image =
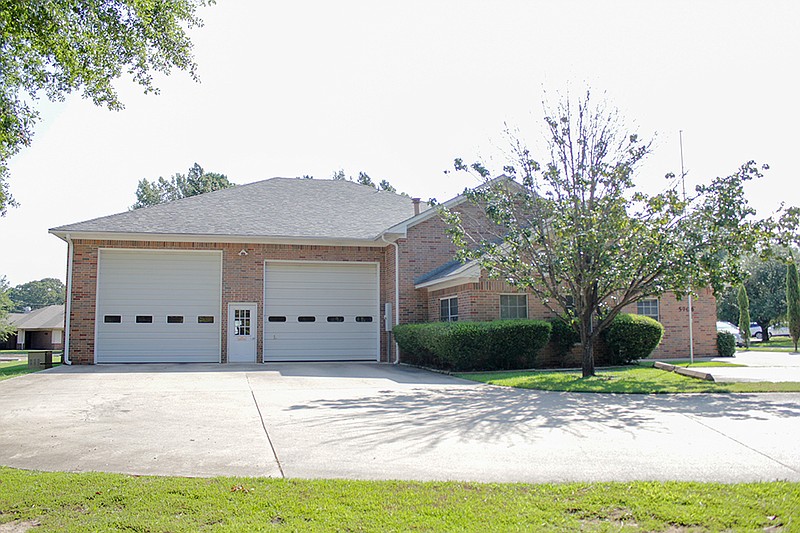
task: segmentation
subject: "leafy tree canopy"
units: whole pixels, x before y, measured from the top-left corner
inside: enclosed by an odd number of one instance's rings
[[[359,171],[357,178],[354,179],[352,176],[348,177],[342,168],[332,174],[331,179],[336,180],[345,180],[354,181],[360,184],[372,187],[376,189],[393,193],[408,197],[409,195],[403,192],[398,192],[396,188],[387,180],[383,179],[377,185],[366,172]],[[306,175],[302,178],[309,178],[311,177]]]
[[[189,170],[186,175],[177,173],[169,181],[161,177],[151,182],[146,179],[139,180],[136,192],[136,202],[130,209],[137,209],[217,190],[233,187],[235,184],[229,181],[226,175],[212,172],[207,172],[196,162]]]
[[[789,330],[794,346],[795,353],[798,351],[798,342],[800,339],[800,281],[798,278],[798,273],[796,264],[793,259],[787,266],[786,290],[787,308],[787,319]]]
[[[8,313],[13,304],[8,294],[9,286],[5,276],[0,277],[0,341],[6,340],[10,334],[14,333],[16,328],[12,326],[8,323]]]
[[[11,308],[11,312],[23,312],[27,306],[32,309],[36,309],[52,305],[62,305],[65,301],[65,286],[63,282],[56,278],[45,278],[41,280],[33,281],[18,285],[8,290],[7,294],[12,304]]]
[[[776,256],[765,259],[757,256],[749,256],[743,259],[744,270],[749,273],[744,283],[749,301],[749,309],[750,319],[761,326],[762,339],[769,340],[769,327],[785,317],[787,309],[786,290],[786,276],[787,268],[785,262]],[[717,318],[736,324],[740,313],[736,288],[727,288],[719,297],[717,303]]]
[[[197,79],[191,42],[185,30],[203,24],[196,14],[197,8],[214,0],[172,0],[168,2],[147,0],[60,0],[38,1],[0,0],[0,215],[4,215],[8,207],[16,205],[8,189],[8,160],[24,146],[30,145],[38,115],[34,103],[43,95],[54,101],[63,101],[67,94],[78,90],[97,105],[116,110],[124,108],[112,83],[126,73],[148,93],[157,91],[151,75],[155,72],[169,74],[173,68],[188,71],[192,78]]]
[[[491,171],[480,161],[467,165],[461,158],[455,161],[455,170],[471,172],[485,182],[482,186],[464,191],[465,196],[489,218],[493,225],[477,224],[468,216],[442,209],[461,260],[476,260],[490,276],[500,278],[539,297],[545,305],[566,319],[580,336],[583,347],[583,376],[594,375],[594,343],[624,307],[644,297],[659,295],[671,289],[681,296],[701,287],[712,286],[716,292],[743,279],[744,274],[738,259],[744,253],[760,251],[761,245],[772,241],[776,224],[772,220],[758,221],[743,192],[743,183],[761,176],[762,168],[750,160],[728,177],[718,177],[699,187],[685,200],[676,177],[670,173],[662,193],[649,195],[635,189],[634,172],[650,151],[651,143],[626,129],[617,111],[593,102],[588,92],[576,102],[566,98],[554,108],[546,106],[546,147],[536,155],[517,134],[506,130],[510,143],[510,156],[503,170],[508,179],[491,179]],[[791,235],[791,221],[786,221],[785,231]]]

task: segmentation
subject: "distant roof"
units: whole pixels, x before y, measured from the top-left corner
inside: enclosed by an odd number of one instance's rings
[[[273,178],[266,180],[203,194],[149,207],[53,228],[50,232],[62,236],[69,233],[171,234],[185,235],[372,240],[376,238],[387,228],[414,216],[412,198],[343,180]]]
[[[9,323],[19,329],[64,329],[64,323],[65,305],[53,305],[34,310],[28,313],[10,313],[8,316]]]

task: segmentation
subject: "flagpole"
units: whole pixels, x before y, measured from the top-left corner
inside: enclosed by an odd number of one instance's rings
[[[690,291],[688,297],[688,315],[690,360],[692,365],[694,362],[693,329],[693,302],[691,290],[693,288],[689,287]],[[681,174],[683,197],[685,203],[686,200],[685,175],[683,149],[682,134],[682,130],[679,130],[680,157],[681,161]]]

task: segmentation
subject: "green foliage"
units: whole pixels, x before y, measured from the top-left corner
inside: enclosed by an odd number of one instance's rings
[[[653,352],[663,338],[664,328],[662,324],[651,318],[643,315],[627,314],[620,313],[612,322],[610,326],[605,332],[604,339],[608,349],[608,359],[604,364],[615,365],[628,364],[647,357]]]
[[[616,112],[593,102],[588,94],[576,102],[565,99],[554,109],[546,109],[545,126],[547,145],[540,155],[546,159],[541,163],[523,140],[508,130],[511,158],[501,170],[509,179],[490,180],[491,173],[480,161],[468,165],[456,158],[455,170],[471,172],[485,181],[482,186],[464,192],[467,199],[483,210],[494,225],[494,229],[463,222],[458,212],[441,209],[462,261],[475,260],[492,277],[507,280],[518,289],[532,292],[558,315],[572,309],[579,324],[584,349],[583,372],[586,377],[594,373],[594,342],[623,308],[645,297],[657,296],[669,290],[684,295],[699,287],[712,286],[717,293],[727,285],[741,282],[744,274],[737,257],[771,243],[773,221],[755,221],[742,185],[761,176],[761,168],[750,160],[733,174],[697,187],[693,195],[685,199],[673,174],[665,192],[649,195],[637,190],[633,179],[637,167],[650,151],[650,143],[624,128]]]
[[[123,109],[113,82],[126,73],[148,93],[158,91],[153,82],[153,72],[169,74],[173,68],[188,71],[193,79],[197,78],[191,43],[186,30],[203,24],[196,14],[197,7],[205,4],[205,0],[174,0],[167,2],[121,0],[57,0],[53,1],[3,1],[0,10],[0,172],[0,215],[4,215],[7,207],[15,205],[8,189],[8,160],[24,146],[30,145],[34,126],[39,117],[34,102],[43,95],[53,101],[63,101],[67,94],[77,90],[97,105],[116,110]]]
[[[370,177],[364,171],[360,171],[356,180],[357,183],[375,188],[376,186]]]
[[[718,332],[716,343],[718,355],[721,357],[732,357],[735,355],[736,347],[736,342],[735,337],[732,333],[726,332]]]
[[[796,263],[793,261],[788,264],[786,278],[786,291],[787,313],[787,318],[790,335],[794,344],[794,351],[798,352],[798,340],[800,340],[800,288]]]
[[[750,325],[751,321],[750,316],[748,294],[745,286],[741,284],[738,289],[737,299],[739,311],[739,315],[737,323],[745,348],[749,348],[750,344]]]
[[[4,275],[0,279],[0,341],[7,340],[8,336],[15,332],[16,328],[8,323],[8,314],[13,304],[9,296],[9,285]]]
[[[63,305],[65,301],[65,294],[66,290],[63,282],[56,278],[43,278],[45,279],[33,281],[18,285],[8,291],[8,296],[12,302],[11,312],[23,312],[26,306],[32,309],[37,309],[52,305]]]
[[[235,186],[235,184],[229,181],[226,175],[212,172],[207,172],[196,162],[185,175],[177,173],[169,181],[161,177],[151,182],[146,179],[140,180],[136,191],[137,202],[130,209],[138,209],[172,201],[179,199]]]
[[[408,193],[399,193],[395,187],[391,185],[389,181],[384,179],[380,181],[377,185],[367,173],[360,170],[355,181],[352,176],[348,177],[342,168],[332,174],[331,179],[341,181],[347,180],[351,181],[380,190],[397,194],[408,197]]]
[[[749,256],[743,260],[743,268],[750,273],[744,283],[747,292],[749,303],[749,309],[752,321],[758,323],[762,331],[762,340],[769,340],[769,327],[777,321],[783,319],[786,313],[787,306],[786,297],[786,262],[776,257],[763,258],[756,256]],[[722,293],[717,301],[717,316],[722,320],[738,324],[739,309],[738,304],[738,289],[731,287]]]
[[[395,339],[402,350],[404,361],[411,363],[440,369],[460,371],[524,368],[533,368],[537,365],[536,356],[549,339],[551,326],[548,322],[522,319],[487,322],[467,322],[412,324],[394,326]]]
[[[382,190],[393,193],[397,193],[397,189],[393,186],[386,180],[384,179],[385,180],[381,180],[378,186],[379,190]]]
[[[550,342],[554,349],[557,357],[562,361],[572,348],[574,346],[580,342],[580,336],[571,325],[567,324],[563,319],[557,318],[550,320],[551,328],[551,333]]]

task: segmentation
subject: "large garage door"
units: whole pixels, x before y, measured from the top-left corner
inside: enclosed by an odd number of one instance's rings
[[[140,362],[220,362],[221,256],[219,252],[124,250],[100,250],[98,268],[96,359],[97,363]]]
[[[379,325],[378,264],[354,263],[270,262],[265,264],[264,361],[320,361],[377,360],[379,349]]]

